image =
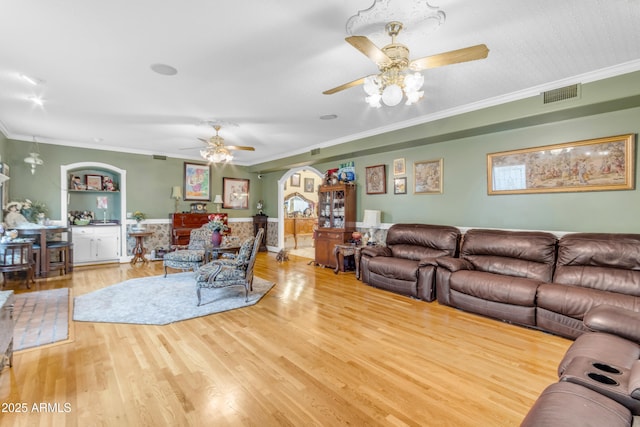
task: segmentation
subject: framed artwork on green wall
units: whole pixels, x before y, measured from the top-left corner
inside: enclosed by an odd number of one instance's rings
[[[617,136],[594,139],[509,151],[487,154],[487,183],[489,195],[508,194],[617,190],[634,190],[634,156],[635,137],[633,133]]]
[[[184,165],[184,201],[211,201],[211,174],[209,165],[185,162]]]
[[[440,159],[423,161],[418,161],[414,163],[414,194],[442,194],[443,190],[443,160],[441,157]]]

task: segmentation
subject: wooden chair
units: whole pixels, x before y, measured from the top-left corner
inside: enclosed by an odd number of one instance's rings
[[[47,238],[46,249],[47,253],[45,257],[41,253],[40,262],[44,262],[45,258],[49,268],[47,270],[49,274],[54,271],[59,271],[63,274],[67,274],[71,271],[72,265],[72,260],[73,244],[71,239],[72,231],[70,227],[65,232],[57,233]],[[62,236],[66,232],[66,239]]]
[[[248,301],[249,292],[253,290],[252,285],[254,273],[253,272],[256,258],[264,232],[264,228],[260,228],[256,236],[245,240],[241,246],[235,258],[231,259],[221,259],[212,261],[206,264],[199,269],[196,275],[196,281],[198,302],[198,306],[202,305],[201,290],[204,288],[221,288],[233,286],[244,286],[245,290],[245,301]]]
[[[35,284],[34,275],[34,261],[32,249],[33,243],[29,241],[27,242],[12,242],[0,243],[0,271],[3,277],[3,282],[2,286],[4,287],[6,280],[5,274],[11,272],[18,272],[22,271],[26,272],[25,283],[27,288],[30,289],[30,282]]]

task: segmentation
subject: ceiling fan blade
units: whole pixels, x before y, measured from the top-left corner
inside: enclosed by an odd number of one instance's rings
[[[485,44],[477,45],[421,58],[411,61],[409,68],[414,71],[418,71],[426,69],[439,67],[457,63],[472,61],[486,58],[488,56],[489,50]]]
[[[188,150],[201,149],[204,147],[200,146],[191,146],[193,147],[188,147],[180,148],[180,150]]]
[[[364,83],[365,77],[364,77],[357,80],[351,81],[353,82],[346,83],[335,88],[324,91],[323,94],[327,95],[336,93],[337,92],[350,88],[354,86],[360,85]]]
[[[344,39],[349,43],[369,58],[380,67],[388,64],[392,62],[390,58],[379,48],[365,36],[351,36]]]
[[[209,144],[209,140],[202,138],[196,138],[199,140],[205,143],[205,144]]]
[[[226,148],[230,150],[238,150],[255,151],[255,149],[254,147],[246,146],[238,146],[228,145],[224,145],[224,148]]]

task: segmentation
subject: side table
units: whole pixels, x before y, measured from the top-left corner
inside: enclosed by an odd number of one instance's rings
[[[336,266],[333,273],[337,274],[341,269],[344,264],[344,257],[349,256],[354,256],[355,266],[355,271],[356,279],[360,280],[360,269],[361,251],[364,246],[358,246],[351,244],[336,244],[334,248],[334,254],[336,262]]]
[[[146,254],[146,249],[143,244],[143,238],[154,234],[150,231],[133,231],[128,233],[130,237],[135,237],[136,241],[135,247],[133,249],[132,253],[134,256],[131,261],[132,266],[138,261],[142,261],[144,263],[148,262],[144,255]]]

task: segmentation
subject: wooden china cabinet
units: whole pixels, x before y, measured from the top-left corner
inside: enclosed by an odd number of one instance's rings
[[[356,229],[356,186],[352,184],[338,184],[334,185],[321,186],[319,190],[318,211],[318,222],[315,243],[315,263],[322,266],[336,268],[334,250],[336,244],[343,244],[350,240],[352,234]]]

